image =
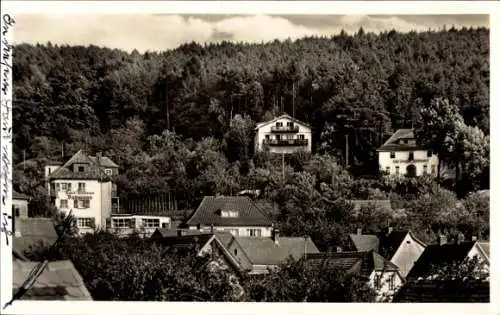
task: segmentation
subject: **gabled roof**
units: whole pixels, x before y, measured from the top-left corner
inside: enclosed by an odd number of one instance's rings
[[[441,303],[476,302],[490,302],[490,286],[488,281],[473,281],[465,285],[458,285],[455,283],[449,281],[429,280],[422,280],[420,281],[411,281],[404,284],[393,297],[393,302],[400,303],[405,303],[417,302],[424,303],[437,302]]]
[[[355,247],[358,252],[364,252],[373,250],[374,251],[378,252],[380,243],[378,238],[376,235],[354,234],[350,234],[350,238],[352,241]]]
[[[13,192],[12,199],[23,200],[29,200],[31,199],[28,195],[18,192],[15,190],[13,190]]]
[[[120,167],[109,158],[105,156],[101,156],[99,161],[101,166],[103,167],[112,168],[117,168]],[[89,156],[89,157],[96,165],[98,160],[96,156]]]
[[[464,261],[468,254],[476,243],[477,242],[464,242],[460,243],[449,243],[441,245],[437,244],[428,245],[418,260],[417,260],[407,276],[408,279],[416,279],[422,277],[427,277],[429,272],[431,271],[432,265],[437,266],[455,262],[460,262]]]
[[[187,220],[186,224],[190,226],[203,225],[208,226],[212,225],[217,226],[271,226],[272,222],[250,198],[245,196],[221,196],[217,197],[213,196],[205,196],[199,206],[194,212],[191,217]],[[221,217],[221,210],[233,210],[238,212],[238,217]]]
[[[372,272],[375,271],[399,272],[399,268],[391,262],[385,259],[381,255],[371,250],[370,251],[358,252],[331,252],[307,255],[308,262],[315,266],[334,266],[342,269],[349,273],[356,273],[368,278]]]
[[[253,265],[278,265],[291,257],[296,260],[300,259],[304,254],[305,251],[308,255],[314,253],[320,253],[313,241],[308,237],[279,237],[277,244],[272,238],[262,237],[234,237],[247,257]]]
[[[13,247],[21,253],[23,253],[28,250],[31,246],[35,246],[41,243],[47,244],[49,245],[55,242],[58,237],[54,225],[54,221],[49,218],[17,218],[15,226],[16,230],[20,232],[20,236],[13,235]]]
[[[485,256],[487,256],[488,260],[490,257],[490,246],[489,242],[483,242],[479,241],[477,243],[481,250],[484,252]]]
[[[72,156],[66,163],[54,171],[49,177],[51,179],[74,179],[97,180],[108,180],[110,176],[107,176],[102,168],[106,166],[101,163],[101,166],[98,166],[95,161],[95,157],[91,157],[82,150],[80,150]],[[76,163],[87,164],[88,166],[84,172],[73,172],[71,166]],[[116,165],[112,161],[105,157],[101,157],[101,161],[107,161],[104,163],[110,163]],[[110,167],[116,167],[114,166],[107,166]]]
[[[290,116],[286,114],[279,116],[269,121],[261,122],[256,124],[255,130],[257,130],[266,125],[274,123],[279,120],[282,119],[287,119],[292,121],[298,124],[300,124],[309,128],[311,128],[312,127],[308,124]]]
[[[85,286],[82,278],[70,260],[66,260],[49,262],[31,289],[26,292],[22,299],[25,300],[93,300],[90,294]],[[25,261],[17,259],[13,259],[13,289],[15,290],[21,286],[28,277],[30,273],[37,264],[37,262]]]
[[[377,149],[377,151],[401,151],[422,149],[415,142],[414,144],[410,143],[398,143],[400,139],[416,140],[415,139],[414,133],[413,129],[398,129],[382,146]]]

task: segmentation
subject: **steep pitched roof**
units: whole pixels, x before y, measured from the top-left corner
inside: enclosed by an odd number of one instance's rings
[[[218,197],[210,196],[205,196],[199,206],[194,212],[191,217],[187,220],[186,224],[190,226],[195,226],[199,224],[203,225],[226,226],[271,226],[272,222],[250,198],[245,196],[222,196]],[[238,217],[221,217],[221,210],[233,210],[238,212]]]
[[[31,289],[26,292],[22,299],[27,300],[93,300],[90,294],[85,286],[82,278],[70,260],[66,260],[49,262]],[[23,284],[33,269],[38,264],[37,262],[25,261],[17,259],[13,259],[13,289],[16,290]]]
[[[413,129],[398,129],[382,146],[377,149],[377,151],[384,151],[413,150],[422,149],[415,142],[403,143],[399,143],[399,140],[406,139],[411,140],[415,140],[414,132]]]
[[[418,260],[417,260],[407,276],[408,279],[416,279],[420,277],[426,277],[434,264],[436,266],[454,262],[460,262],[464,260],[472,248],[475,244],[475,242],[463,242],[461,243],[450,243],[441,245],[437,244],[428,245]]]
[[[379,245],[380,243],[378,238],[376,235],[354,234],[350,234],[350,238],[352,241],[357,251],[362,252],[370,251],[371,250],[378,251],[379,249]]]
[[[100,168],[92,158],[87,155],[83,150],[80,150],[72,156],[65,164],[55,170],[49,177],[51,179],[75,179],[98,180],[109,180],[109,176],[106,175],[102,168],[102,164]],[[87,166],[84,172],[72,172],[71,166],[76,163],[87,164]]]
[[[25,200],[29,200],[31,199],[28,195],[18,192],[15,190],[13,190],[12,199]]]
[[[305,251],[308,254],[319,253],[319,250],[308,236],[305,240],[303,237],[279,237],[277,245],[271,238],[255,237],[234,237],[250,261],[254,265],[277,265],[285,261],[291,257],[297,260],[303,257]]]
[[[55,229],[53,220],[49,218],[20,218],[16,220],[15,229],[20,232],[20,236],[13,235],[13,245],[19,252],[23,253],[28,250],[31,246],[35,246],[41,243],[49,245],[56,241],[57,237],[57,234]]]
[[[109,158],[105,156],[101,156],[99,162],[102,167],[115,168],[117,168],[120,167]],[[97,164],[98,160],[96,156],[89,156],[90,159],[96,164]]]
[[[463,285],[457,286],[457,284],[449,281],[427,280],[420,281],[411,281],[404,284],[393,297],[393,302],[400,303],[405,303],[418,302],[425,303],[434,302],[447,303],[468,302],[490,302],[490,287],[489,282],[483,281],[476,281]]]
[[[266,125],[274,123],[279,120],[282,119],[287,119],[292,121],[298,124],[300,124],[309,128],[311,128],[312,127],[308,124],[290,116],[286,114],[279,116],[269,121],[261,122],[256,124],[255,130],[257,130]]]
[[[393,271],[398,272],[399,270],[397,266],[372,250],[368,251],[360,252],[331,252],[307,255],[308,262],[315,266],[334,266],[342,269],[349,273],[356,273],[368,278],[373,271]]]
[[[477,242],[478,246],[482,249],[484,253],[487,257],[489,260],[490,256],[490,246],[489,242]]]

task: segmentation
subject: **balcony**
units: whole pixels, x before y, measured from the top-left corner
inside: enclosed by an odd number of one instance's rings
[[[276,146],[303,146],[308,145],[308,139],[267,139],[263,140],[263,145]]]
[[[278,133],[297,133],[299,130],[299,126],[293,125],[295,126],[272,126],[271,128],[271,132]]]

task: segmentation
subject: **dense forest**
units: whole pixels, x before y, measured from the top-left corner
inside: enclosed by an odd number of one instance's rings
[[[81,148],[94,152],[100,151],[120,165],[120,175],[116,178],[122,198],[172,190],[182,207],[194,209],[203,195],[234,194],[243,189],[261,189],[265,198],[275,201],[281,207],[277,216],[286,234],[310,234],[323,248],[340,241],[341,232],[355,225],[377,229],[391,221],[433,238],[438,230],[447,229],[489,236],[489,197],[474,190],[489,189],[489,28],[452,29],[439,31],[401,33],[393,31],[377,34],[360,31],[351,36],[343,32],[336,36],[251,44],[225,42],[202,45],[193,42],[168,51],[139,53],[96,47],[19,44],[14,47],[14,158],[17,165],[14,171],[14,188],[34,196],[33,204],[38,216],[49,212],[42,184],[44,163],[48,160],[64,160]],[[454,170],[453,184],[437,183],[430,179],[377,179],[378,166],[376,150],[397,128],[415,127],[419,141],[439,153],[447,169]],[[271,156],[252,153],[254,124],[284,112],[313,126],[313,155],[297,154],[287,158],[285,168]],[[398,213],[361,212],[355,215],[341,199],[364,199],[391,199]],[[349,148],[346,161],[346,140]]]

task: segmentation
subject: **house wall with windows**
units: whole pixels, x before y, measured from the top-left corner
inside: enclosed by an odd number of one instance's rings
[[[416,150],[412,151],[385,151],[379,152],[379,159],[380,171],[390,175],[412,176],[412,172],[414,172],[413,176],[421,176],[427,174],[437,176],[438,156],[431,151],[425,150]]]
[[[207,232],[216,231],[221,231],[230,232],[234,236],[246,236],[267,237],[272,237],[272,227],[246,226],[216,226],[212,227],[210,226],[200,226],[199,229],[200,231]],[[191,226],[190,229],[192,230],[196,230],[199,228],[195,226]]]
[[[256,134],[254,139],[255,145],[255,151],[266,151],[274,153],[282,153],[287,154],[302,150],[307,152],[311,152],[312,144],[312,137],[311,128],[295,119],[287,115],[283,115],[271,121],[258,124],[256,128]]]
[[[425,246],[411,237],[410,233],[408,233],[397,250],[396,251],[390,261],[396,265],[399,269],[400,274],[404,277],[409,273],[414,264],[420,257],[425,250]]]
[[[171,228],[171,218],[164,216],[136,215],[113,215],[108,220],[108,231],[123,236],[131,234],[135,232],[144,237],[150,237],[154,232],[158,228]]]
[[[97,228],[105,228],[105,219],[111,212],[111,203],[110,199],[111,187],[111,182],[101,182],[94,180],[61,179],[59,180],[53,180],[50,185],[49,193],[55,196],[55,205],[58,210],[64,213],[68,213],[70,209],[77,220],[77,225],[80,233],[92,232]],[[109,199],[109,202],[105,201]]]
[[[28,200],[26,199],[14,199],[13,197],[12,201],[13,215],[14,217],[23,218],[27,218],[28,216]]]
[[[369,285],[376,291],[377,295],[376,300],[382,300],[388,297],[392,297],[402,285],[403,285],[404,281],[399,273],[395,271],[381,271],[375,270],[370,274]]]

